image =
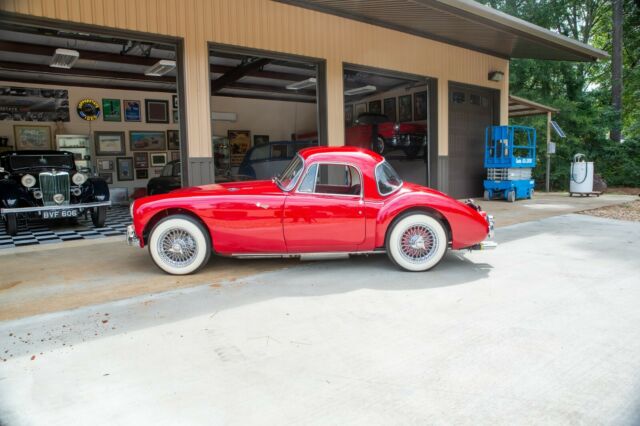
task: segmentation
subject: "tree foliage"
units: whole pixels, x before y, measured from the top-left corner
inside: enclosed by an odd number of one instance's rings
[[[563,189],[568,186],[569,164],[574,153],[581,152],[596,163],[596,172],[601,174],[610,185],[640,186],[640,86],[640,0],[624,0],[624,41],[623,78],[624,83],[622,124],[624,143],[613,143],[608,137],[614,118],[611,106],[611,63],[608,59],[592,63],[514,59],[510,63],[510,85],[512,94],[556,107],[561,110],[554,118],[566,132],[568,138],[559,140],[554,133],[551,138],[557,143],[557,152],[552,158],[552,188]],[[480,0],[484,4],[556,32],[611,52],[612,14],[611,2],[607,0]],[[539,160],[533,175],[540,184],[544,181],[546,154],[545,138],[546,117],[519,118],[515,124],[532,125],[538,129]]]

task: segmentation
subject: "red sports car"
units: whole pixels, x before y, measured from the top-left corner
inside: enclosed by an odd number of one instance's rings
[[[145,197],[134,201],[130,208],[134,224],[128,227],[127,237],[128,243],[148,246],[152,258],[159,267],[170,274],[186,274],[194,272],[207,263],[212,253],[223,256],[253,257],[264,256],[289,257],[317,254],[356,254],[387,253],[394,263],[408,271],[423,271],[433,268],[443,257],[447,249],[477,249],[494,247],[495,243],[486,240],[493,233],[493,219],[471,201],[460,202],[442,193],[419,185],[403,182],[389,163],[381,156],[368,150],[350,147],[314,147],[301,150],[280,175],[272,180],[214,184],[177,190],[166,194]]]
[[[414,123],[396,123],[392,121],[384,114],[363,113],[357,117],[356,125],[346,128],[345,133],[345,139],[346,145],[370,149],[379,154],[385,154],[396,149],[402,149],[407,157],[414,158],[418,156],[421,149],[427,145],[427,130],[426,126]]]

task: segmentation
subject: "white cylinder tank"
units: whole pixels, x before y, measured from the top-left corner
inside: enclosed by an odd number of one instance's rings
[[[570,193],[593,193],[594,169],[594,162],[587,162],[584,154],[575,154],[571,166],[570,189]]]

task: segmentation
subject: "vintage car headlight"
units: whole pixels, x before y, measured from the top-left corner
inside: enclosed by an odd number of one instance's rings
[[[394,130],[397,131],[400,129],[400,125],[399,124],[395,124],[394,126]]]
[[[77,185],[81,185],[85,183],[87,179],[87,178],[84,174],[80,173],[77,173],[73,175],[72,179],[73,183]]]
[[[29,188],[33,187],[36,183],[36,179],[33,175],[27,174],[25,174],[21,179],[21,181],[22,185],[28,188]]]

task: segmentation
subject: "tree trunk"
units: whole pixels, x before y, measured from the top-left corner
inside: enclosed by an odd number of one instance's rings
[[[612,13],[613,20],[612,49],[612,98],[613,120],[610,135],[611,141],[620,142],[622,138],[621,130],[622,126],[622,103],[623,81],[622,71],[623,59],[622,53],[623,43],[623,0],[612,0],[612,4],[613,8]]]

